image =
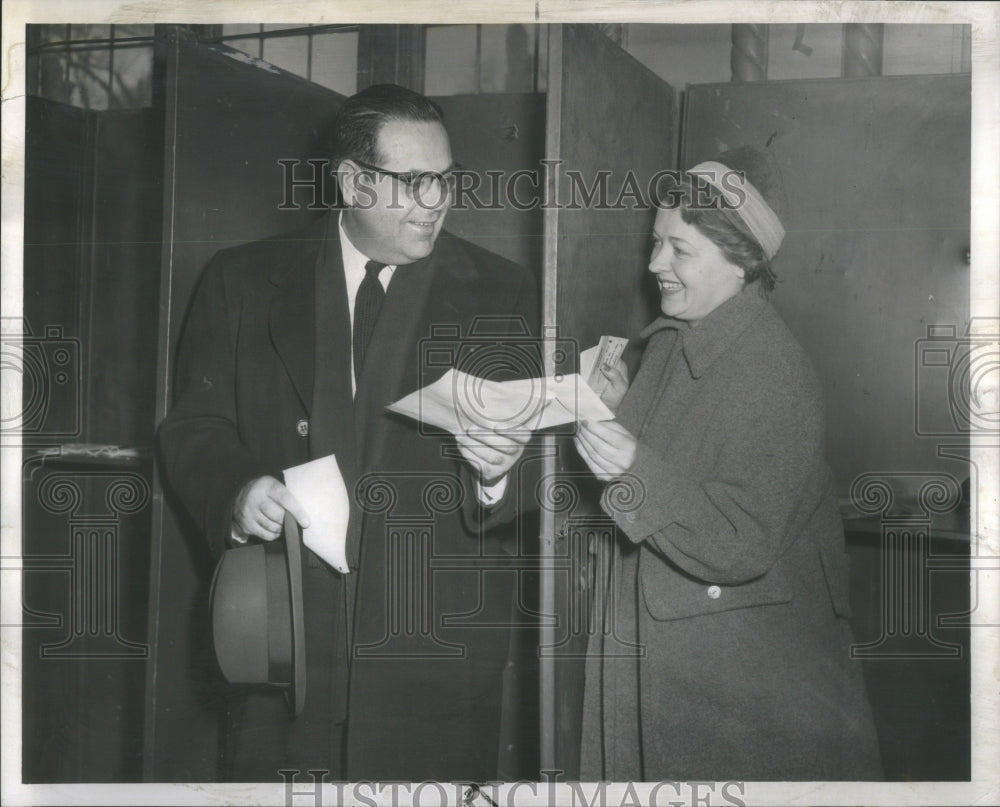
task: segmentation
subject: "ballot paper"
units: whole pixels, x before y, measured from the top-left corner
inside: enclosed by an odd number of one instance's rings
[[[580,420],[610,420],[615,416],[578,374],[573,374],[500,382],[484,379],[451,369],[437,381],[389,405],[388,409],[457,435],[469,430],[483,429],[535,431]]]
[[[303,543],[328,564],[341,573],[349,573],[346,557],[346,541],[349,513],[349,496],[334,455],[327,456],[284,470],[283,474],[286,485],[308,514],[311,526],[303,529]]]
[[[598,344],[580,353],[580,375],[586,380],[588,385],[599,395],[603,393],[610,380],[601,372],[601,368],[605,366],[613,367],[620,357],[628,342],[626,338],[606,335],[601,337]]]

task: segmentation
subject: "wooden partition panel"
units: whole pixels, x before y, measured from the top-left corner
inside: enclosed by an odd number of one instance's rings
[[[170,405],[176,344],[194,285],[207,261],[218,249],[294,229],[318,214],[306,208],[312,196],[309,188],[298,190],[299,209],[283,210],[284,174],[278,160],[323,156],[320,138],[343,100],[339,95],[225,46],[207,46],[170,34],[167,46],[165,188],[156,419],[161,420]],[[204,539],[185,519],[179,507],[158,484],[154,491],[154,512],[150,586],[150,644],[153,655],[147,687],[144,779],[148,781],[209,781],[217,778],[218,720],[225,690],[218,675],[208,632],[208,593],[212,565]],[[308,166],[300,166],[299,179],[308,175]]]
[[[26,108],[23,355],[3,353],[23,368],[22,543],[23,582],[22,653],[22,779],[27,783],[139,781],[142,765],[143,689],[148,648],[145,642],[148,568],[150,461],[158,273],[162,120],[155,109],[94,112],[29,96]]]
[[[648,206],[647,182],[658,170],[673,167],[672,151],[675,113],[674,90],[590,25],[550,25],[546,149],[548,176],[545,201],[544,302],[543,323],[556,338],[548,344],[550,371],[575,370],[577,352],[595,344],[603,334],[632,337],[655,316],[655,299],[646,269],[653,213]],[[559,453],[549,461],[549,480],[572,491],[573,505],[565,509],[543,511],[542,549],[546,567],[542,585],[543,628],[541,646],[542,768],[577,778],[583,684],[583,655],[588,639],[592,588],[583,581],[591,574],[586,546],[593,534],[606,534],[614,526],[600,515],[594,486],[568,439],[549,437],[551,448]],[[602,200],[601,183],[607,181],[607,194]]]
[[[954,75],[705,85],[688,89],[683,134],[684,168],[711,157],[721,149],[747,143],[771,148],[780,166],[788,195],[787,236],[774,265],[780,281],[772,300],[811,358],[827,391],[830,460],[842,495],[846,496],[854,478],[868,471],[961,471],[936,456],[941,441],[967,441],[968,426],[953,414],[949,391],[949,365],[929,362],[927,354],[962,358],[962,340],[969,317],[970,273],[966,255],[970,242],[970,76]],[[930,327],[951,329],[952,338],[927,339]]]
[[[545,122],[545,95],[537,93],[492,93],[486,94],[443,96],[433,98],[443,109],[454,158],[464,170],[474,174],[464,186],[468,191],[456,195],[455,206],[449,211],[445,225],[448,230],[529,269],[540,279],[542,247],[542,212],[539,205],[540,193],[535,191],[531,175],[518,180],[517,172],[536,172],[544,152]],[[519,192],[518,203],[512,205],[505,194],[515,186]]]

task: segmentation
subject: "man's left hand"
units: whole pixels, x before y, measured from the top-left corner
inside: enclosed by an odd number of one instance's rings
[[[472,427],[455,438],[461,455],[478,473],[481,484],[489,486],[494,484],[507,474],[524,451],[525,446],[531,437],[531,432],[523,428],[512,430],[487,429],[482,427]]]

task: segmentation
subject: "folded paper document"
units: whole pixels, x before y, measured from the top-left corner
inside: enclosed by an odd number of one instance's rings
[[[534,431],[580,420],[610,420],[615,416],[578,374],[500,382],[484,379],[451,369],[437,381],[389,405],[388,409],[457,435],[468,430],[485,429],[506,430],[523,429]]]
[[[336,570],[346,574],[349,570],[346,557],[346,539],[349,515],[349,499],[345,484],[333,454],[287,469],[283,473],[285,484],[304,508],[310,519],[310,526],[303,529],[303,543]]]

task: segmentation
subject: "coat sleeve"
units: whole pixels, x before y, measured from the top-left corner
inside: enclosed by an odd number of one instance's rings
[[[267,472],[255,455],[240,439],[236,419],[235,360],[235,333],[239,318],[236,303],[227,296],[224,273],[225,257],[221,252],[208,265],[196,290],[178,348],[175,378],[175,403],[158,428],[158,442],[163,469],[168,485],[203,532],[214,557],[221,554],[231,533],[232,505],[237,493],[246,482]]]
[[[791,527],[806,509],[816,507],[822,479],[824,426],[818,390],[799,379],[787,378],[747,400],[720,407],[711,428],[706,430],[706,439],[717,439],[717,450],[708,473],[696,474],[686,457],[664,453],[640,441],[636,459],[629,471],[605,487],[601,505],[634,543],[648,542],[655,550],[689,575],[709,582],[732,585],[748,582],[767,573],[794,537]]]
[[[525,496],[525,490],[535,490],[532,481],[538,476],[539,463],[530,461],[531,457],[538,456],[541,440],[536,434],[528,443],[522,456],[508,474],[508,482],[503,497],[492,506],[486,506],[477,498],[474,475],[466,462],[460,461],[461,468],[460,472],[467,483],[466,487],[471,493],[464,501],[462,513],[466,529],[473,534],[478,534],[511,522],[520,514],[537,506],[532,497]],[[504,261],[505,271],[517,271],[520,278],[508,315],[524,325],[523,330],[512,338],[529,343],[525,356],[534,356],[541,362],[543,346],[538,338],[540,318],[539,300],[535,276],[526,269]],[[543,366],[533,366],[535,361],[525,360],[522,377],[537,377],[544,373]]]

